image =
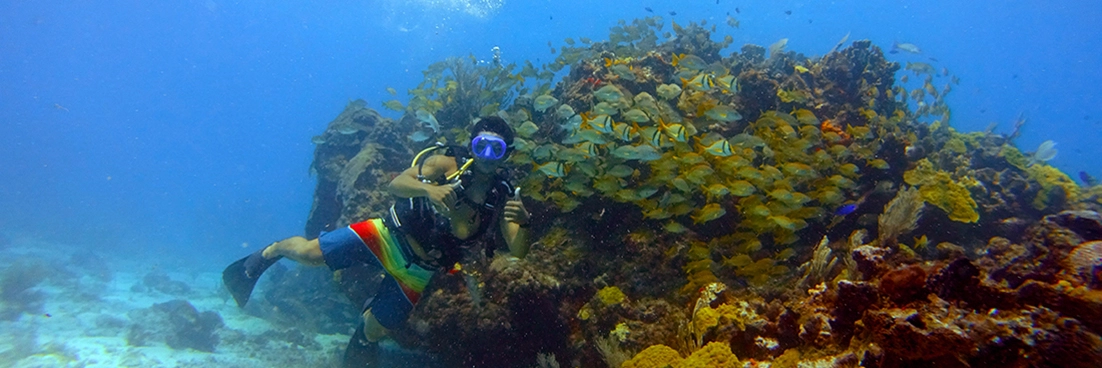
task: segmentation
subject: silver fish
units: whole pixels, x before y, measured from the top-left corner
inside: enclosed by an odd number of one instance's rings
[[[437,120],[433,114],[423,109],[418,109],[415,114],[419,122],[432,129],[434,133],[438,133],[440,128],[439,124]]]
[[[407,136],[411,140],[414,142],[422,142],[428,140],[431,136],[431,134],[423,130],[418,130],[413,133]]]
[[[904,43],[894,42],[892,48],[888,53],[894,54],[900,51],[908,52],[909,53],[918,54],[922,52],[916,45],[909,43]]]

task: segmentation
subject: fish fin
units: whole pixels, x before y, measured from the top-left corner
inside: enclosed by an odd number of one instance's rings
[[[693,136],[692,139],[696,142],[692,144],[695,149],[699,151],[705,151],[705,147],[702,142],[702,138]]]

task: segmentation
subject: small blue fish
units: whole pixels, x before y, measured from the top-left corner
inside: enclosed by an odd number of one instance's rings
[[[1098,184],[1098,181],[1088,173],[1084,171],[1080,171],[1079,174],[1080,179],[1082,180],[1085,185],[1090,186],[1094,186]]]
[[[853,213],[858,209],[858,205],[855,203],[851,203],[849,204],[845,204],[837,208],[833,213],[837,216],[845,216]]]

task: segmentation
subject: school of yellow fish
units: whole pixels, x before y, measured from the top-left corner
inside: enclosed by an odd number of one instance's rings
[[[406,111],[421,127],[418,139],[430,134],[440,141],[467,139],[463,123],[476,116],[498,115],[513,125],[517,133],[510,163],[528,172],[519,183],[525,196],[553,204],[563,212],[570,212],[587,202],[599,203],[601,199],[636,205],[645,220],[654,221],[664,232],[681,233],[718,222],[730,230],[724,240],[739,243],[739,253],[747,255],[762,249],[762,235],[772,236],[772,244],[783,247],[800,239],[795,235],[811,221],[829,220],[832,209],[849,199],[863,171],[890,169],[889,163],[875,157],[880,133],[867,126],[834,127],[814,113],[815,92],[798,88],[777,88],[775,98],[793,108],[789,111],[765,111],[754,121],[745,121],[735,98],[741,90],[739,79],[722,60],[705,60],[708,56],[658,51],[661,39],[698,37],[705,30],[694,22],[685,28],[673,22],[673,33],[662,33],[663,21],[658,16],[615,25],[607,42],[568,39],[555,60],[539,68],[526,61],[514,75],[517,65],[484,66],[477,63],[434,64],[406,107],[396,100],[384,103],[387,108]],[[890,129],[909,117],[902,110],[886,111],[874,103],[879,95],[898,102],[914,101],[917,116],[950,117],[943,99],[951,87],[933,88],[934,66],[917,62],[907,64],[907,70],[927,77],[923,86],[907,92],[901,85],[881,92],[872,81],[859,81],[869,103],[858,111],[869,122]],[[804,59],[787,68],[794,75],[814,78],[822,69],[817,59]],[[554,83],[555,74],[568,65],[587,74]],[[786,38],[768,47],[770,58],[785,57]],[[769,267],[773,264],[739,258],[731,261],[734,267]],[[724,47],[732,43],[729,36],[717,45]],[[792,248],[778,248],[777,255],[787,254]],[[705,275],[689,285],[707,282]],[[695,268],[685,270],[691,274],[704,272]]]

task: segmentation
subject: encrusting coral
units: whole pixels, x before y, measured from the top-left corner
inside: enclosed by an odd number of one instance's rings
[[[942,171],[935,171],[929,160],[922,159],[914,169],[904,174],[904,181],[908,184],[917,186],[924,201],[944,210],[952,221],[971,223],[979,220],[979,214],[976,210],[978,205],[972,198],[967,186],[953,179],[949,173]]]

